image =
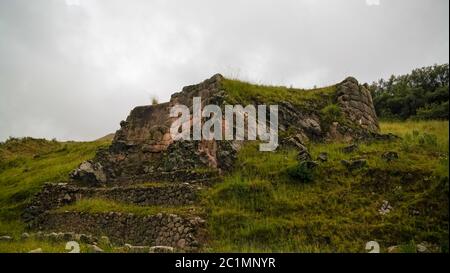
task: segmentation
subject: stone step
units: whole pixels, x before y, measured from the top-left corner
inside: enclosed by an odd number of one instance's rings
[[[197,201],[198,193],[202,188],[201,186],[184,183],[166,183],[146,185],[121,186],[107,187],[80,187],[75,184],[60,183],[56,184],[49,183],[44,185],[43,189],[35,196],[29,206],[24,210],[23,219],[28,223],[38,216],[47,211],[56,209],[83,199],[94,198],[105,199],[125,203],[146,206],[162,205],[169,206],[192,205]]]
[[[44,213],[37,218],[30,227],[33,230],[38,230],[42,232],[54,232],[57,234],[86,234],[90,238],[101,238],[101,236],[107,236],[112,244],[117,245],[129,244],[133,245],[156,246],[167,246],[172,247],[181,252],[194,252],[199,250],[206,237],[205,221],[199,217],[194,215],[180,215],[164,213],[164,212],[151,215],[140,215],[129,213],[111,212],[91,213],[71,211],[63,212],[52,211]]]

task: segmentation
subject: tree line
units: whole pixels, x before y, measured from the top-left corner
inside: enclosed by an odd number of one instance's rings
[[[409,74],[397,76],[393,75],[387,80],[381,79],[377,82],[373,82],[369,87],[373,98],[374,104],[378,117],[382,119],[398,119],[403,120],[411,118],[414,119],[444,119],[448,120],[449,114],[449,64],[443,64],[441,65],[436,65],[415,69]]]

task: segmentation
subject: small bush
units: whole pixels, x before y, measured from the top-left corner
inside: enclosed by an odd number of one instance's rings
[[[449,102],[447,101],[439,104],[438,103],[428,104],[423,107],[419,108],[417,111],[416,118],[419,119],[423,119],[427,120],[432,119],[440,119],[444,120],[449,118],[448,114],[449,112]]]
[[[331,104],[321,109],[320,114],[321,112],[321,119],[327,128],[329,126],[334,122],[340,122],[342,118],[342,113],[341,108],[337,105],[335,104]]]
[[[313,175],[312,170],[308,168],[307,163],[308,162],[300,162],[299,164],[295,166],[288,169],[287,172],[290,177],[294,179],[299,180],[305,183],[311,182],[313,179]]]
[[[321,112],[324,116],[331,120],[338,120],[341,116],[342,114],[341,109],[338,105],[334,104],[330,104],[322,109]]]

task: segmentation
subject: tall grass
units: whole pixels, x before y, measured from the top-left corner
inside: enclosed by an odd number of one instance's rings
[[[286,173],[289,167],[296,164],[296,152],[292,150],[279,150],[274,153],[262,153],[257,150],[256,145],[250,144],[240,151],[236,170],[225,178],[224,182],[216,185],[206,193],[204,199],[210,212],[208,222],[212,240],[206,251],[246,252],[363,252],[366,241],[377,240],[381,245],[382,251],[393,245],[400,245],[403,251],[411,251],[410,242],[429,241],[440,246],[442,251],[448,251],[448,159],[446,166],[441,160],[449,155],[443,148],[448,144],[448,136],[445,132],[449,122],[425,122],[417,124],[411,122],[403,123],[381,123],[383,133],[391,132],[403,137],[417,129],[416,135],[422,136],[426,133],[436,135],[436,143],[428,143],[415,139],[411,150],[402,149],[403,139],[390,142],[379,142],[361,143],[358,151],[348,154],[342,152],[343,143],[310,143],[309,149],[314,159],[320,152],[327,152],[329,156],[328,162],[322,163],[313,171],[314,182],[306,184],[291,178]],[[360,170],[350,172],[339,162],[343,159],[350,160],[356,158],[367,158],[368,166]],[[399,154],[400,160],[388,162],[380,156],[387,151],[394,151]],[[379,209],[385,199],[395,208],[387,215],[381,215]],[[413,215],[411,211],[419,211],[419,215]]]

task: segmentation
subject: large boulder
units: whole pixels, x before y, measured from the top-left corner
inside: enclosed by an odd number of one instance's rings
[[[70,177],[73,179],[84,182],[91,183],[99,183],[97,184],[105,183],[107,179],[106,175],[100,162],[84,161],[86,162],[81,163],[78,168],[71,172]]]

